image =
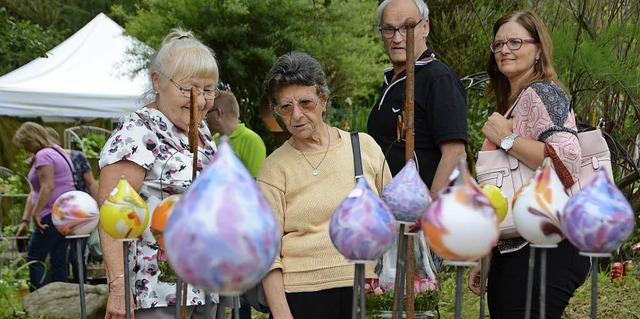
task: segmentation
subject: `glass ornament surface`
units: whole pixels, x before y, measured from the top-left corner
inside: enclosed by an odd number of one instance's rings
[[[176,194],[168,197],[164,199],[157,205],[152,214],[151,219],[150,230],[154,236],[160,248],[164,250],[164,242],[163,235],[166,225],[168,219],[176,203],[181,199],[182,195],[180,194]]]
[[[103,204],[100,209],[100,223],[105,231],[111,236],[116,239],[134,239],[141,235],[148,225],[150,216],[148,208],[146,203],[127,181],[123,175],[117,184]]]
[[[338,251],[349,260],[356,262],[375,262],[386,251],[390,248],[397,233],[395,220],[388,207],[374,191],[369,187],[365,178],[359,178],[354,188],[340,204],[333,213],[330,220],[329,231],[332,242]]]
[[[99,221],[100,212],[98,208],[97,203],[92,196],[84,192],[75,190],[67,192],[61,195],[55,202],[52,209],[52,221],[57,230],[65,236],[70,236],[89,235],[96,227]]]
[[[447,261],[475,261],[485,255],[496,245],[499,234],[499,221],[496,213],[488,198],[483,194],[476,182],[471,176],[465,160],[461,160],[458,165],[456,178],[449,188],[441,191],[436,199],[427,209],[422,218],[422,229],[431,249]]]
[[[480,187],[483,193],[489,200],[496,211],[499,221],[502,222],[505,218],[508,212],[509,203],[507,198],[504,194],[499,187],[491,184],[481,184]]]
[[[225,138],[223,138],[218,150],[209,164],[183,195],[182,199],[175,205],[166,225],[164,233],[164,242],[167,259],[171,267],[180,278],[197,287],[212,292],[232,294],[244,291],[258,283],[269,270],[279,249],[280,233],[278,224],[269,204],[251,175],[235,155]]]
[[[608,177],[606,171],[600,169],[592,180],[568,201],[560,217],[561,226],[567,239],[582,252],[596,254],[609,254],[615,250],[628,239],[634,228],[635,219],[632,207],[622,193]]]
[[[521,236],[533,244],[540,245],[553,246],[564,239],[559,217],[569,198],[563,185],[552,166],[551,158],[545,158],[541,167],[537,169],[531,179],[517,191],[514,197],[512,212],[516,228]]]
[[[404,166],[384,188],[382,192],[381,197],[389,208],[398,222],[415,223],[422,215],[432,201],[428,187],[422,180],[414,162],[411,158]]]

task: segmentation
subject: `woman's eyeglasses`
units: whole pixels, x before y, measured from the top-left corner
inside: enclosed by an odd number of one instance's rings
[[[404,26],[396,27],[390,27],[378,28],[381,33],[382,37],[386,39],[390,39],[394,37],[396,32],[398,32],[402,37],[406,37],[406,32],[407,28],[403,25]],[[416,26],[421,23],[424,19],[425,18],[421,18],[416,24]]]
[[[214,99],[219,93],[219,91],[216,87],[215,89],[206,89],[204,90],[196,89],[197,93],[197,97],[201,95],[204,95],[205,100],[209,101]],[[184,88],[182,87],[176,82],[170,78],[169,77],[169,81],[177,87],[181,93],[183,95],[186,97],[191,98],[191,89]]]
[[[298,108],[304,113],[314,111],[318,104],[318,99],[302,99],[297,102]],[[288,102],[281,104],[274,107],[275,112],[281,116],[284,117],[290,116],[292,113],[296,104],[295,102]]]
[[[539,42],[533,38],[521,39],[523,38],[511,38],[506,40],[497,40],[489,44],[489,46],[492,52],[496,53],[501,51],[504,45],[506,44],[507,48],[512,51],[515,51],[521,48],[521,47],[524,42],[533,44]]]

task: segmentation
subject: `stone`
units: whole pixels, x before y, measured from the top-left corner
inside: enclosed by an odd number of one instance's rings
[[[26,312],[31,316],[36,318],[46,314],[47,317],[64,318],[81,318],[81,309],[78,284],[59,282],[53,282],[25,296],[23,300],[23,306]],[[85,295],[86,314],[88,319],[100,319],[104,318],[105,311],[108,297],[108,288],[106,284],[98,285],[84,285]]]

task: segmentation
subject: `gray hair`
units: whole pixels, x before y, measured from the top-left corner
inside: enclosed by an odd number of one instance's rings
[[[426,21],[429,17],[429,9],[425,1],[421,0],[413,0],[414,4],[415,3],[419,10],[421,17]],[[382,21],[382,14],[387,5],[393,0],[384,0],[379,6],[377,10],[377,23],[379,27],[381,27]]]
[[[174,28],[164,39],[159,49],[150,64],[149,71],[150,79],[156,71],[162,75],[158,80],[160,86],[163,87],[169,85],[169,79],[176,77],[186,78],[195,77],[213,78],[214,82],[214,88],[218,83],[219,75],[217,62],[213,50],[197,40],[191,31],[186,31],[179,28]],[[154,102],[156,93],[151,80],[148,87],[143,99],[147,102]]]
[[[265,84],[266,93],[272,105],[276,104],[275,95],[284,88],[292,85],[313,86],[317,88],[319,95],[324,95],[327,99],[327,108],[329,105],[329,97],[330,91],[327,84],[326,76],[320,64],[316,59],[305,53],[298,51],[294,51],[280,56],[272,67],[268,74]]]

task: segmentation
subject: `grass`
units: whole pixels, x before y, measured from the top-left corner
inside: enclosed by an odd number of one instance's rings
[[[640,292],[640,266],[632,273],[626,275],[624,283],[618,279],[612,282],[610,278],[610,270],[601,270],[598,276],[598,291],[597,318],[640,319],[640,304],[637,300]],[[582,319],[590,317],[591,305],[591,279],[589,278],[585,284],[577,290],[561,319]],[[455,274],[452,268],[443,267],[441,271],[441,291],[439,307],[442,318],[453,318],[455,305]],[[18,286],[0,281],[0,319],[15,318],[15,313],[22,311],[21,301],[18,295]],[[464,279],[461,318],[479,318],[479,297],[470,292],[466,286],[466,269]],[[254,311],[252,315],[253,319],[267,319],[268,315]],[[489,318],[488,310],[485,310],[485,318]],[[231,318],[229,310],[226,318]]]
[[[598,276],[598,293],[597,318],[640,319],[640,304],[638,300],[640,293],[640,266],[634,273],[626,275],[624,284],[620,279],[611,282],[610,277],[610,271],[602,270]],[[439,305],[441,318],[454,318],[456,281],[454,269],[444,267],[441,271],[441,292]],[[591,306],[591,278],[589,278],[582,287],[577,290],[564,313],[561,319],[579,319],[590,318]],[[479,297],[473,294],[466,286],[467,270],[464,277],[461,319],[479,318]],[[267,319],[268,315],[253,311],[252,319]],[[488,309],[485,308],[485,318],[489,318]],[[227,318],[231,318],[230,311]]]

